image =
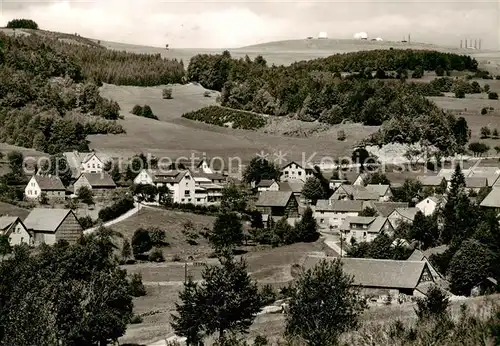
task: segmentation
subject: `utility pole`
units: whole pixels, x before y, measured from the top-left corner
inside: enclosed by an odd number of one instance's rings
[[[184,283],[188,282],[187,281],[187,262],[185,262],[184,271]]]
[[[463,47],[463,42],[464,41],[460,40],[460,49],[464,48]]]
[[[340,250],[341,248],[340,254],[341,259],[343,256],[343,245],[342,230],[340,230]]]

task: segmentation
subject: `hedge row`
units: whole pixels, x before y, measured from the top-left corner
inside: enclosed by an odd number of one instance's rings
[[[98,217],[104,222],[115,219],[120,216],[124,214],[128,211],[134,208],[134,201],[132,197],[125,197],[115,202],[112,206],[106,207],[99,211]]]
[[[266,119],[262,116],[249,112],[225,108],[218,106],[208,106],[196,111],[189,112],[182,115],[185,118],[219,126],[230,127],[238,129],[242,129],[253,130],[261,128],[266,125]]]
[[[170,203],[172,204],[165,205],[165,208],[170,210],[174,210],[193,213],[195,214],[208,215],[217,215],[219,211],[219,207],[215,205],[206,206],[204,205],[195,205],[191,203],[184,204],[178,203]]]

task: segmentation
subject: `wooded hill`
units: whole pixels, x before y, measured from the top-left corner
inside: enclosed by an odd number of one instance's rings
[[[232,59],[228,51],[220,55],[199,55],[192,58],[187,71],[187,80],[198,82],[206,88],[220,90],[222,106],[271,115],[292,117],[305,121],[318,121],[333,124],[341,123],[345,119],[369,125],[384,125],[383,134],[374,138],[378,144],[385,144],[396,140],[400,141],[413,142],[425,139],[442,150],[452,152],[459,148],[453,130],[455,119],[442,111],[433,103],[428,101],[424,96],[440,94],[442,87],[439,83],[425,87],[419,83],[406,83],[409,67],[415,70],[420,77],[424,70],[437,70],[441,73],[454,69],[477,71],[477,61],[466,56],[428,51],[396,50],[371,51],[334,55],[330,57],[295,63],[290,66],[268,66],[264,58],[258,57],[254,59]],[[386,71],[396,71],[395,78],[390,79]],[[342,77],[341,72],[355,72],[348,76]]]

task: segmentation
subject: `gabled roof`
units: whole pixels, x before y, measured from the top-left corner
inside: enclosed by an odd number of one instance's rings
[[[372,190],[368,190],[365,186],[351,185],[340,185],[334,193],[333,192],[332,198],[335,199],[344,195],[353,196],[353,199],[358,200],[378,200],[379,196],[378,192]]]
[[[82,173],[80,177],[84,176],[92,187],[94,188],[105,187],[116,187],[116,185],[110,175],[105,172],[101,172],[103,173]]]
[[[383,227],[386,223],[388,219],[384,217],[362,217],[358,216],[356,217],[348,216],[344,221],[340,227],[341,230],[346,231],[351,230],[351,224],[360,224],[369,226],[364,230],[371,233],[380,233]]]
[[[58,209],[38,208],[34,208],[27,217],[24,222],[25,226],[30,230],[46,232],[55,232],[59,226],[65,219],[69,214],[73,214],[72,210],[68,209]]]
[[[267,179],[263,180],[261,180],[257,185],[257,187],[263,187],[267,188],[273,185],[276,181],[272,179],[271,180]]]
[[[303,181],[296,179],[298,180],[292,180],[284,182],[279,183],[279,190],[284,191],[291,191],[294,193],[301,193],[304,185]]]
[[[293,193],[290,191],[264,191],[260,193],[258,201],[256,202],[256,206],[265,207],[273,207],[271,206],[280,207],[285,207],[292,196],[293,198]]]
[[[65,188],[62,182],[58,176],[52,175],[42,176],[44,175],[34,175],[33,177],[42,191],[58,191],[65,190]]]
[[[426,262],[422,261],[403,261],[359,258],[341,258],[344,273],[354,278],[354,285],[358,285],[364,287],[402,289],[415,289],[418,285],[424,269],[428,268]],[[331,257],[308,255],[302,264],[305,270],[311,269],[323,260],[328,261],[335,261],[336,257]]]
[[[298,164],[296,161],[292,161],[287,163],[286,163],[281,166],[281,170],[285,169],[286,168],[292,164],[294,164],[300,168],[303,168],[302,165]]]
[[[485,207],[500,208],[500,188],[495,186],[492,190],[484,199],[480,204],[480,206]]]
[[[364,205],[363,201],[357,200],[318,200],[316,206],[315,211],[323,211],[344,212],[362,212]]]
[[[89,152],[91,153],[80,153],[81,160],[82,164],[83,164],[87,163],[94,155],[99,161],[103,162],[99,156],[94,152]]]
[[[193,172],[192,174],[194,178],[205,178],[211,180],[211,181],[216,180],[224,180],[227,178],[224,174],[216,172],[212,173],[198,172]]]
[[[374,184],[369,184],[365,187],[370,191],[372,191],[378,194],[379,197],[384,197],[390,190],[390,185]]]
[[[445,177],[441,176],[417,176],[417,181],[419,181],[424,187],[427,186],[431,186],[436,187],[440,186],[444,178],[446,181]]]
[[[17,220],[21,221],[19,217],[13,216],[1,216],[0,219],[0,231],[4,231],[13,225]]]
[[[408,208],[409,203],[405,202],[371,202],[374,208],[380,216],[387,217],[395,210],[399,208]]]
[[[179,183],[182,179],[189,171],[187,170],[162,170],[159,169],[155,170],[147,170],[148,173],[151,177],[154,183]]]
[[[413,208],[399,208],[395,209],[394,213],[396,213],[403,217],[404,218],[413,221],[415,217],[415,215],[421,210],[415,207],[411,207]]]
[[[493,186],[498,179],[500,175],[500,167],[475,167],[469,169],[461,170],[465,178],[486,178],[489,186]],[[447,181],[450,181],[454,173],[454,169],[441,169],[438,175],[445,177]]]
[[[467,177],[466,179],[465,177],[466,187],[469,188],[476,188],[487,187],[488,185],[488,181],[486,177]]]

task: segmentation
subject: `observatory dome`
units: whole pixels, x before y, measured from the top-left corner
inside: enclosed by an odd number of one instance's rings
[[[365,32],[357,32],[359,33],[355,33],[354,36],[355,39],[366,39],[368,38],[368,34]]]
[[[327,32],[319,32],[318,37],[320,39],[325,39],[329,36],[327,36]]]

